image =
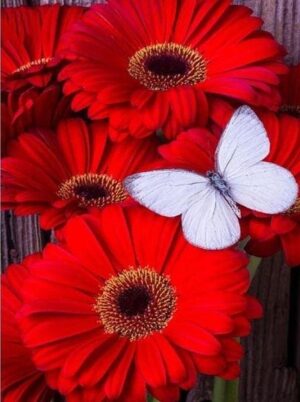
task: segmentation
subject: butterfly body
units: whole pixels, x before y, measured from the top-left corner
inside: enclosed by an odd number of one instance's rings
[[[206,175],[208,177],[210,185],[216,190],[220,192],[220,193],[229,205],[237,217],[241,218],[241,212],[233,198],[230,191],[230,186],[222,176],[216,171],[208,171]]]
[[[202,174],[182,169],[166,169],[139,173],[126,178],[124,183],[129,194],[141,204],[158,214],[168,217],[173,217],[181,215],[183,232],[186,238],[191,244],[206,249],[220,249],[228,247],[236,243],[240,238],[240,229],[239,218],[241,218],[240,205],[252,210],[268,214],[278,214],[286,211],[295,203],[298,193],[298,186],[292,174],[282,167],[263,160],[270,152],[270,142],[264,127],[254,112],[248,106],[243,106],[235,112],[220,139],[215,156],[215,170]]]
[[[214,171],[208,171],[206,175],[208,178],[211,185],[216,189],[223,195],[229,195],[230,197],[230,188],[228,184],[224,179],[218,172]]]

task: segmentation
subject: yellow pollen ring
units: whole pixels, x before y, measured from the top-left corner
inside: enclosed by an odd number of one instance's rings
[[[300,116],[300,105],[290,105],[286,104],[286,105],[281,106],[280,111],[281,112],[290,114],[296,116]]]
[[[148,266],[135,268],[130,267],[119,274],[107,280],[96,299],[94,310],[99,314],[100,322],[103,326],[106,333],[117,334],[122,337],[126,337],[131,341],[147,337],[154,332],[158,332],[164,329],[172,318],[176,308],[177,298],[175,289],[166,275],[159,274]],[[142,297],[138,298],[138,291],[142,292]],[[128,304],[130,310],[125,310],[126,303]],[[139,307],[144,303],[142,310]]]
[[[80,207],[102,207],[109,204],[121,202],[125,200],[128,195],[122,183],[108,175],[104,174],[88,173],[86,174],[76,175],[67,180],[60,185],[56,195],[63,200],[78,199]]]
[[[174,87],[186,85],[192,86],[205,80],[207,76],[207,63],[203,56],[197,51],[187,46],[170,42],[172,43],[166,43],[151,45],[138,50],[129,60],[128,69],[129,74],[147,88],[154,91],[164,91]],[[161,63],[162,68],[164,63],[164,58],[167,58],[169,63],[173,61],[175,68],[174,73],[168,74],[166,70],[164,74],[151,71],[148,64],[150,59],[154,58]],[[176,64],[178,63],[186,68],[176,75]]]
[[[12,72],[12,74],[21,73],[19,72],[24,72],[32,67],[39,66],[43,66],[47,64],[54,59],[51,57],[44,57],[46,58],[42,58],[31,61],[21,66],[17,69]]]

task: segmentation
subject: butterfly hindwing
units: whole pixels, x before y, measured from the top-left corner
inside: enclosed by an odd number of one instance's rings
[[[240,237],[240,227],[238,219],[232,208],[221,194],[215,189],[210,187],[203,193],[201,198],[192,205],[182,216],[182,226],[185,237],[191,244],[204,249],[214,250],[229,247],[236,243]]]
[[[287,170],[275,164],[267,162],[261,162],[249,168],[242,174],[234,176],[230,180],[231,195],[236,202],[250,209],[261,212],[271,214],[275,214],[284,212],[290,208],[295,203],[298,192],[298,186],[292,174]]]

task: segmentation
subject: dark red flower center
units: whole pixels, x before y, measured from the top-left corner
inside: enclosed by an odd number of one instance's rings
[[[146,60],[145,65],[148,70],[155,74],[165,76],[172,76],[180,74],[182,75],[186,74],[188,70],[188,66],[185,60],[175,55],[161,54],[163,55],[155,55],[151,56]]]
[[[174,87],[186,85],[194,85],[206,79],[207,71],[206,62],[201,54],[197,51],[187,46],[174,43],[164,43],[162,44],[150,45],[139,50],[130,58],[128,68],[129,74],[147,88],[156,91],[163,91]]]
[[[107,280],[96,299],[94,309],[99,315],[101,323],[106,333],[115,333],[131,340],[135,340],[146,337],[154,332],[163,330],[172,318],[176,307],[177,299],[175,290],[167,276],[160,274],[148,267],[143,268],[142,267],[125,269],[119,274]]]
[[[95,184],[88,184],[84,185],[81,185],[74,189],[75,194],[81,198],[83,198],[87,201],[95,200],[96,199],[100,198],[104,198],[108,196],[108,194],[107,190],[99,185]]]
[[[102,207],[109,204],[121,202],[127,198],[127,194],[121,182],[109,176],[104,174],[89,173],[87,174],[77,175],[72,177],[60,185],[57,195],[64,200],[75,199],[79,200],[79,206],[84,207]]]
[[[127,315],[128,317],[135,316],[139,314],[143,314],[148,306],[151,299],[148,291],[146,287],[137,285],[125,290],[121,292],[118,298],[118,302],[119,308],[121,313]]]

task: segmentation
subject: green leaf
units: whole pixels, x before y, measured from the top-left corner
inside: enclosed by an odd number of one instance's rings
[[[248,268],[250,275],[250,280],[252,281],[254,277],[258,267],[260,265],[262,258],[253,256],[248,254],[249,260]],[[239,242],[239,248],[240,250],[244,250],[246,246],[250,239],[249,235],[248,237],[243,240]]]

